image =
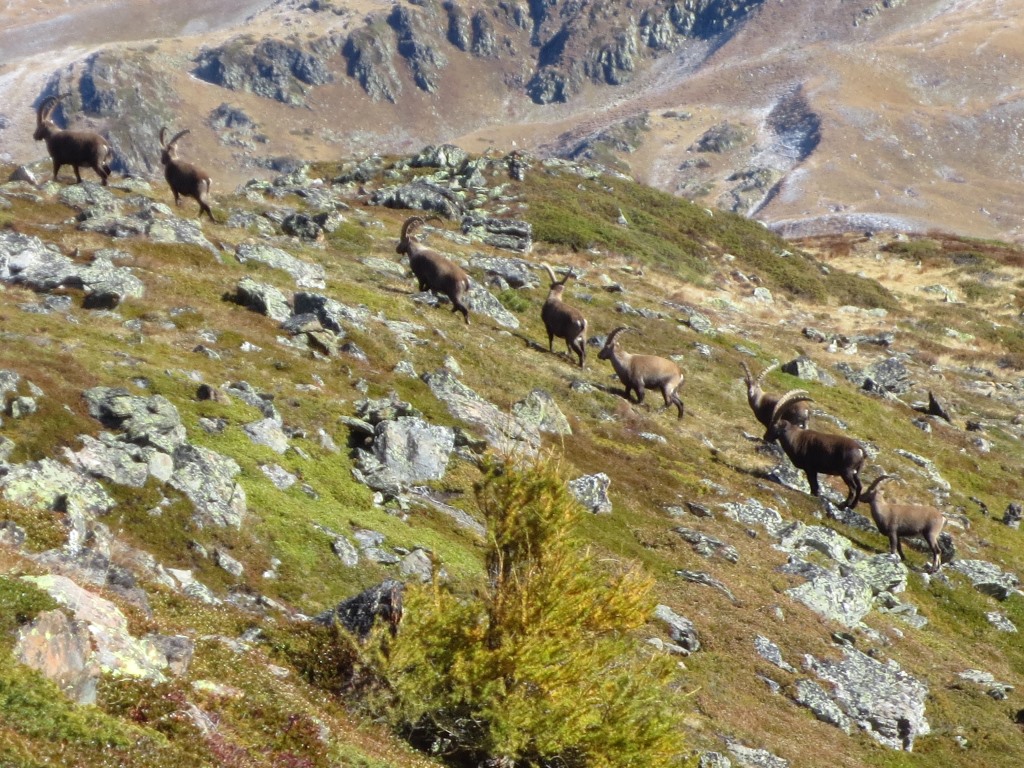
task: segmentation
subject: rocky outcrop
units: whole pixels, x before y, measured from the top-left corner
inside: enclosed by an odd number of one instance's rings
[[[318,51],[312,51],[294,42],[268,38],[251,45],[246,38],[236,38],[219,47],[205,50],[197,58],[193,74],[200,79],[231,90],[251,93],[292,105],[304,105],[306,88],[310,86],[324,85],[333,79],[328,60],[331,51],[322,39]]]
[[[112,260],[122,254],[114,250],[103,250],[96,253],[90,262],[82,263],[62,254],[57,248],[36,238],[11,231],[0,232],[0,282],[23,286],[39,292],[51,292],[60,288],[70,288],[84,291],[83,303],[86,308],[114,308],[125,298],[141,298],[144,294],[144,285],[128,268],[115,266]]]

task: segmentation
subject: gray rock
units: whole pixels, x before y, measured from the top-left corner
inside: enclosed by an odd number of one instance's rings
[[[307,292],[297,292],[294,297],[294,311],[296,315],[309,314],[315,315],[324,328],[332,331],[340,336],[344,335],[346,326],[365,332],[367,324],[371,318],[369,310],[364,307],[350,307],[330,298]]]
[[[986,613],[986,618],[998,631],[1014,633],[1018,631],[1016,625],[1003,613],[993,611]]]
[[[299,479],[293,474],[276,464],[262,465],[259,467],[263,473],[272,483],[277,488],[282,491],[289,490]]]
[[[511,455],[524,452],[531,455],[540,447],[540,431],[530,427],[519,420],[503,412],[458,380],[451,371],[443,368],[433,373],[427,373],[422,376],[433,394],[444,403],[455,417],[481,428],[488,443],[499,452]]]
[[[865,378],[862,386],[865,390],[875,392],[885,392],[895,394],[902,394],[909,390],[912,385],[909,371],[901,359],[897,357],[892,357],[868,367],[864,373]]]
[[[230,297],[233,301],[268,317],[278,322],[283,322],[291,316],[292,312],[284,293],[275,287],[267,284],[260,283],[247,276],[241,279],[236,288],[235,294]]]
[[[783,551],[801,556],[809,550],[817,551],[840,563],[856,562],[862,556],[850,540],[830,528],[823,526],[808,526],[800,522],[794,522],[775,531],[779,539],[776,546]]]
[[[874,592],[870,584],[860,576],[855,573],[845,576],[820,568],[804,569],[802,573],[810,579],[803,584],[786,590],[787,594],[825,618],[854,629],[859,626],[863,618],[873,607]]]
[[[512,405],[512,413],[516,419],[531,429],[535,429],[541,432],[563,436],[572,435],[572,430],[568,421],[551,395],[546,391],[539,389],[533,389],[525,399]]]
[[[413,579],[423,583],[429,582],[433,576],[433,562],[429,553],[425,549],[417,548],[403,557],[399,564],[399,569],[402,576],[407,579]]]
[[[678,570],[674,573],[689,582],[711,587],[721,592],[729,598],[731,602],[736,602],[735,596],[731,591],[724,583],[705,572],[701,572],[688,570]]]
[[[83,396],[88,404],[90,415],[97,419],[107,427],[121,430],[126,440],[142,446],[150,446],[169,454],[186,441],[186,432],[177,409],[171,402],[161,395],[143,397],[130,394],[126,389],[97,387],[84,391]]]
[[[247,512],[245,490],[233,479],[242,471],[234,460],[204,447],[182,444],[174,452],[174,473],[169,481],[171,486],[185,494],[193,504],[194,510],[193,520],[201,527],[208,525],[239,528]]]
[[[269,417],[261,420],[245,424],[243,429],[253,443],[267,447],[278,454],[282,454],[287,451],[290,445],[287,435],[283,431],[279,422]]]
[[[392,421],[382,421],[375,427],[374,452],[376,457],[392,474],[399,483],[406,485],[431,480],[437,480],[443,477],[455,442],[454,431],[449,427],[433,425],[415,417],[401,417]]]
[[[217,565],[232,576],[240,579],[244,572],[244,567],[238,560],[234,558],[222,549],[218,547],[214,551],[213,559],[216,565]]]
[[[469,154],[456,145],[448,144],[437,145],[429,145],[425,147],[409,161],[409,166],[415,168],[438,168],[456,172],[460,170],[469,159]]]
[[[4,520],[0,522],[0,547],[6,547],[17,551],[21,549],[25,542],[27,537],[26,531],[11,520]]]
[[[172,674],[178,677],[186,676],[194,654],[195,642],[189,638],[181,635],[174,635],[148,634],[143,639],[153,645],[167,660],[168,668]]]
[[[233,383],[225,389],[225,392],[256,409],[266,418],[282,423],[281,417],[273,403],[273,396],[259,393],[248,382],[242,381]]]
[[[1020,585],[1019,578],[1014,574],[1002,571],[997,565],[981,560],[961,559],[948,564],[947,569],[957,572],[967,577],[978,591],[991,596],[999,600],[1005,600],[1012,595],[1020,593]]]
[[[738,562],[739,556],[738,551],[732,546],[720,540],[696,530],[683,527],[677,527],[672,530],[680,535],[683,539],[692,545],[695,552],[703,557],[711,557],[717,555],[732,563]]]
[[[883,663],[851,647],[844,647],[842,660],[820,660],[808,655],[805,666],[821,679],[832,686],[832,697],[843,713],[876,740],[889,748],[911,751],[916,738],[930,733],[930,727],[925,715],[925,706],[928,690],[925,684],[905,672],[893,660]]]
[[[346,567],[355,567],[359,562],[359,551],[348,539],[343,536],[337,536],[332,543],[332,550]]]
[[[976,684],[985,688],[987,695],[997,701],[1001,701],[1006,699],[1009,692],[1014,691],[1014,686],[1010,684],[996,681],[995,677],[990,672],[974,669],[968,669],[958,674],[960,678]]]
[[[705,752],[700,757],[698,764],[698,768],[731,768],[731,762],[726,756],[716,752]]]
[[[754,642],[755,649],[761,657],[783,670],[795,674],[798,670],[784,660],[781,651],[777,645],[767,638],[761,635],[756,635]]]
[[[669,606],[659,604],[654,610],[654,617],[665,623],[667,627],[669,638],[690,653],[698,651],[701,646],[698,634],[692,621],[675,613]]]
[[[778,536],[785,524],[781,515],[777,510],[767,507],[757,500],[750,499],[745,502],[730,502],[724,503],[718,506],[726,516],[745,526],[758,525],[762,527],[772,536]]]
[[[805,381],[819,381],[820,371],[817,365],[808,356],[801,356],[783,364],[780,369],[784,372],[794,376]]]
[[[64,458],[71,465],[95,477],[108,480],[121,485],[140,488],[145,484],[150,472],[150,455],[156,452],[151,448],[147,449],[131,443],[127,443],[108,433],[102,432],[98,439],[87,435],[78,436],[84,446],[75,453],[64,447]]]
[[[849,735],[852,730],[852,725],[850,719],[822,686],[813,680],[805,679],[796,680],[794,701],[799,704],[810,709],[818,720],[836,726]]]
[[[236,259],[242,264],[252,261],[261,263],[275,269],[283,270],[292,276],[299,287],[321,289],[325,287],[325,272],[321,265],[301,261],[285,251],[272,246],[256,243],[242,243],[237,246],[235,253]]]
[[[1001,522],[1011,528],[1016,529],[1020,527],[1021,520],[1024,515],[1024,510],[1019,502],[1011,502],[1004,512]]]
[[[113,308],[126,298],[141,298],[144,294],[144,284],[126,268],[113,266],[108,252],[98,252],[90,264],[81,264],[62,254],[57,248],[34,237],[4,230],[0,235],[0,282],[24,286],[39,292],[49,292],[63,287],[82,290],[86,295],[84,305],[88,308]]]
[[[370,203],[390,208],[422,211],[437,214],[446,219],[455,220],[461,219],[464,212],[464,204],[454,192],[436,184],[424,180],[420,180],[409,184],[387,187],[376,190],[370,198]]]
[[[789,768],[790,762],[775,755],[764,749],[753,748],[734,742],[730,742],[727,747],[743,768]]]
[[[500,301],[488,291],[477,283],[472,282],[469,290],[463,298],[464,303],[472,313],[482,314],[489,317],[503,327],[514,330],[519,328],[520,324],[518,319],[502,305]]]
[[[464,235],[493,247],[528,254],[532,249],[532,227],[527,221],[490,217],[474,213],[463,216],[461,223],[461,230]],[[518,287],[511,279],[509,284]]]
[[[15,419],[21,419],[35,414],[38,410],[38,404],[35,398],[24,396],[20,396],[12,399],[8,405],[8,412],[11,417]]]
[[[604,514],[611,513],[613,508],[608,492],[611,482],[610,477],[604,473],[598,473],[591,475],[586,475],[569,481],[567,485],[570,492],[585,510],[596,514]]]
[[[532,263],[522,259],[513,259],[487,256],[480,254],[475,254],[470,260],[469,264],[472,269],[483,272],[489,275],[499,277],[512,288],[537,288],[541,282]]]

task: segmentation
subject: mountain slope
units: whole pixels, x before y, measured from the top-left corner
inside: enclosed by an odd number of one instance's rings
[[[442,567],[455,591],[471,595],[483,577],[479,514],[472,496],[482,450],[554,450],[568,479],[608,475],[608,501],[590,496],[582,534],[603,560],[641,566],[657,579],[657,600],[691,622],[699,645],[678,675],[693,707],[679,740],[695,752],[718,752],[743,765],[758,748],[800,765],[892,765],[1013,765],[1022,747],[1015,686],[1023,658],[1013,631],[1024,619],[1015,577],[1023,566],[1018,531],[1001,520],[1022,494],[1022,344],[1017,247],[956,237],[841,236],[788,243],[752,221],[696,206],[582,165],[497,153],[480,158],[434,149],[414,158],[377,158],[309,168],[214,199],[219,223],[199,225],[169,208],[167,190],[125,180],[113,186],[11,183],[1,186],[5,404],[2,476],[4,649],[25,649],[29,627],[79,585],[103,611],[78,617],[107,648],[98,615],[125,617],[106,631],[122,643],[98,681],[94,708],[71,705],[40,675],[16,663],[5,666],[0,755],[15,766],[70,758],[80,765],[105,765],[102,743],[132,765],[427,763],[332,694],[332,663],[305,620],[385,578],[422,579],[425,557]],[[936,577],[923,572],[924,554],[909,549],[910,571],[884,557],[886,543],[867,521],[804,493],[784,457],[764,447],[745,398],[740,361],[757,369],[804,353],[817,368],[769,375],[770,391],[804,387],[814,396],[813,428],[850,434],[870,449],[865,480],[885,470],[902,478],[895,495],[940,506],[948,514],[957,556]],[[434,225],[428,243],[466,264],[475,281],[501,300],[476,304],[471,325],[414,293],[393,251],[407,211],[372,204],[406,195],[431,191],[472,217],[500,216],[534,237],[529,255],[482,244],[483,228]],[[681,358],[687,416],[661,411],[657,392],[642,406],[626,402],[609,366],[591,353],[583,371],[543,345],[541,261],[575,269],[568,300],[585,310],[596,338],[628,323],[627,349]],[[417,476],[385,450],[385,438],[405,417],[431,435],[451,435],[443,466]],[[856,699],[861,715],[840,708],[835,686],[856,662],[856,679],[875,674],[883,702]],[[654,617],[641,635],[670,646],[683,640]],[[953,418],[923,414],[932,392]],[[44,491],[41,477],[65,478]]]

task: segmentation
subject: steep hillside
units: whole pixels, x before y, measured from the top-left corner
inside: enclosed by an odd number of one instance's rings
[[[174,210],[167,189],[138,181],[0,185],[0,390],[5,396],[0,439],[0,653],[0,765],[435,765],[335,691],[331,670],[339,663],[307,620],[389,577],[413,585],[438,570],[456,595],[474,596],[484,580],[485,528],[473,491],[485,456],[551,451],[587,512],[579,534],[608,566],[635,565],[655,579],[659,610],[633,640],[683,660],[676,685],[688,695],[679,748],[709,765],[1011,766],[1024,749],[1018,686],[1024,655],[1017,637],[1024,613],[1017,577],[1024,565],[1017,524],[1024,472],[1024,348],[1018,247],[949,235],[853,235],[788,242],[750,220],[697,206],[585,165],[496,152],[479,157],[437,146],[415,155],[315,165],[214,198],[218,222],[197,224],[193,200]],[[940,506],[956,553],[938,575],[925,572],[926,553],[909,547],[907,567],[890,558],[864,507],[839,509],[845,489],[837,477],[823,480],[826,499],[815,499],[778,449],[766,447],[747,402],[741,362],[757,373],[776,359],[787,366],[766,376],[765,390],[806,389],[814,399],[811,428],[853,436],[867,448],[864,482],[890,472],[892,497]],[[475,282],[470,325],[416,288],[394,250],[402,221],[421,210],[443,218],[428,222],[426,243],[465,265]],[[643,406],[626,400],[610,366],[595,355],[603,336],[623,324],[626,349],[676,358],[686,374],[681,421],[650,391]],[[592,337],[584,370],[574,365],[558,341],[550,354],[539,312],[548,288],[542,262],[574,273],[565,298],[586,313]]]

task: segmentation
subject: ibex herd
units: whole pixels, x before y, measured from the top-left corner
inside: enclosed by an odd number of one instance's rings
[[[775,397],[762,390],[764,378],[777,366],[768,366],[755,377],[746,363],[742,363],[749,407],[765,430],[763,440],[768,443],[777,441],[794,466],[805,473],[812,495],[820,495],[818,475],[840,476],[849,490],[842,505],[852,510],[860,500],[868,504],[877,529],[890,540],[890,552],[906,560],[899,537],[924,536],[932,555],[931,566],[934,571],[941,567],[938,538],[946,518],[932,506],[891,503],[885,499],[880,485],[891,476],[882,474],[862,493],[860,474],[867,456],[863,445],[848,437],[808,429],[810,396],[800,388]],[[665,357],[629,353],[620,346],[620,336],[633,329],[621,325],[608,334],[597,359],[609,361],[623,386],[626,400],[635,391],[638,404],[643,402],[647,388],[659,389],[666,408],[674,405],[681,420],[686,410],[677,392],[685,379],[678,365]],[[112,147],[106,139],[93,131],[60,129],[51,117],[64,95],[46,97],[38,104],[35,140],[45,142],[52,161],[54,181],[63,165],[71,165],[80,184],[80,167],[92,168],[105,186],[111,173]],[[407,256],[420,290],[445,295],[468,326],[470,319],[466,300],[471,286],[469,274],[456,263],[420,242],[416,233],[427,223],[421,216],[412,216],[403,223],[396,252]],[[585,366],[588,323],[582,312],[564,301],[566,283],[576,275],[571,269],[560,281],[550,265],[542,263],[551,281],[540,313],[548,338],[548,352],[553,352],[554,338],[561,338],[581,369]],[[176,143],[191,131],[184,128],[167,141],[168,128],[160,128],[160,162],[176,204],[185,196],[197,200],[200,213],[215,221],[209,202],[211,177],[204,169],[177,158]]]
[[[37,127],[32,137],[37,141],[44,141],[53,163],[53,181],[57,180],[60,168],[66,164],[73,167],[78,184],[82,181],[80,167],[90,167],[99,175],[102,185],[106,186],[111,172],[110,162],[113,158],[113,151],[109,142],[101,135],[93,131],[60,129],[52,119],[52,115],[59,103],[67,94],[44,97],[37,109]],[[180,197],[192,197],[200,204],[200,218],[204,212],[214,221],[214,217],[209,204],[209,194],[212,182],[209,174],[197,166],[177,159],[175,145],[181,138],[189,133],[189,128],[181,131],[166,142],[167,127],[160,129],[160,160],[164,168],[166,180],[172,191],[176,205],[180,205]]]

